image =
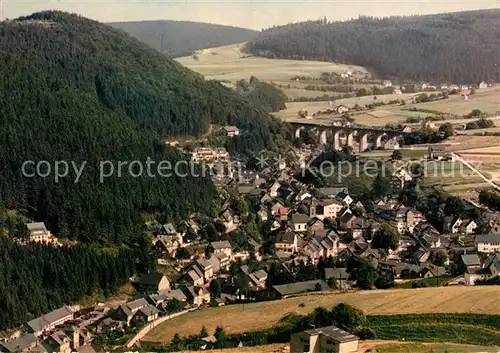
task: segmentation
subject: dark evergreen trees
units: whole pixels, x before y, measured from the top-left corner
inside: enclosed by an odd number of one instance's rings
[[[160,138],[164,136],[198,135],[206,131],[210,123],[237,125],[244,133],[232,139],[228,147],[232,153],[249,153],[267,148],[277,150],[290,133],[284,125],[249,103],[235,92],[214,81],[208,81],[120,31],[91,20],[61,12],[49,11],[0,23],[0,162],[3,171],[0,177],[0,205],[5,208],[22,210],[32,219],[45,221],[49,229],[57,235],[87,242],[116,243],[132,243],[143,236],[140,213],[158,214],[164,219],[179,221],[193,211],[209,213],[214,191],[209,177],[163,177],[154,171],[161,161],[166,161],[173,165],[185,157],[180,153],[164,146]],[[21,174],[24,161],[47,161],[53,166],[57,160],[87,164],[81,177],[76,184],[74,174],[55,182],[52,175],[46,178],[26,178]],[[148,158],[154,161],[152,177],[144,170],[141,177],[131,176],[127,165],[118,174],[118,161],[139,162],[145,167]],[[110,161],[115,169],[111,177],[100,180],[100,165],[101,161]]]
[[[121,29],[140,40],[151,47],[172,57],[187,56],[200,49],[217,47],[239,43],[246,42],[253,39],[257,36],[258,32],[253,30],[243,28],[187,21],[183,21],[162,20],[160,21],[117,22],[109,23],[113,27]]]
[[[500,10],[485,10],[434,15],[384,18],[380,19],[365,17],[346,22],[331,22],[325,25],[322,20],[297,23],[274,27],[263,31],[248,47],[251,52],[262,55],[280,58],[307,59],[316,59],[364,66],[374,70],[383,77],[397,77],[409,80],[421,80],[437,82],[477,83],[490,79],[498,82],[500,78],[498,67],[500,56],[500,42],[498,34],[500,30]]]
[[[128,248],[121,247],[112,251],[108,251],[85,245],[59,248],[38,244],[27,246],[22,246],[0,235],[0,330],[15,327],[22,324],[27,320],[38,317],[61,306],[73,303],[86,295],[94,295],[99,293],[108,296],[120,286],[128,282],[129,278],[136,270],[137,253]]]

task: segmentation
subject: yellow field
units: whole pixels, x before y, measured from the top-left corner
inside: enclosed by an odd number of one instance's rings
[[[492,88],[477,90],[476,95],[469,96],[469,100],[465,100],[459,95],[450,96],[449,99],[433,102],[416,104],[412,106],[423,109],[435,110],[444,113],[456,115],[465,115],[469,113],[474,109],[478,109],[489,114],[493,114],[500,110],[500,87],[494,87]]]
[[[240,79],[247,79],[251,76],[255,76],[260,79],[279,83],[292,84],[291,78],[298,75],[314,77],[319,77],[322,72],[328,72],[345,73],[349,67],[355,76],[362,77],[368,73],[366,69],[357,66],[353,66],[317,61],[269,59],[258,57],[253,57],[241,52],[244,43],[202,50],[195,53],[197,60],[193,56],[178,58],[177,61],[187,67],[203,75],[208,79],[226,80],[234,82]],[[314,96],[320,96],[325,93],[316,91]]]
[[[276,301],[263,302],[241,305],[232,305],[216,308],[209,308],[193,312],[166,322],[157,327],[145,337],[143,341],[168,342],[177,332],[182,336],[198,334],[204,325],[212,333],[218,325],[223,325],[227,333],[239,333],[264,329],[277,325],[284,316],[291,313],[302,314],[309,313],[318,306],[330,308],[339,303],[344,302],[364,310],[367,314],[390,315],[394,314],[431,313],[467,313],[500,314],[500,287],[495,286],[473,287],[447,287],[376,291],[362,291],[351,293],[343,293],[305,296]],[[304,303],[303,307],[298,305]]]

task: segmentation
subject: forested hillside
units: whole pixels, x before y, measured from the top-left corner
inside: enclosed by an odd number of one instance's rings
[[[206,82],[202,77],[118,30],[77,16],[59,12],[44,12],[0,24],[0,140],[2,174],[0,178],[0,210],[15,209],[36,220],[45,221],[49,229],[57,235],[87,242],[114,243],[132,243],[143,235],[140,213],[157,214],[160,221],[177,221],[194,211],[210,213],[214,190],[209,178],[153,177],[132,177],[125,166],[122,177],[116,172],[101,184],[99,180],[98,167],[100,161],[140,161],[144,166],[148,157],[156,161],[167,160],[173,165],[184,156],[160,143],[161,136],[196,135],[205,132],[211,122],[236,125],[245,131],[231,143],[232,152],[250,153],[265,148],[277,148],[275,138],[287,133],[282,124],[249,104],[235,92],[216,82]],[[29,160],[37,161],[46,160],[53,166],[56,161],[73,161],[79,165],[86,160],[87,165],[79,181],[75,183],[73,174],[56,182],[52,174],[46,178],[25,178],[21,172],[22,163]]]
[[[264,31],[248,45],[248,50],[256,54],[280,58],[307,59],[318,59],[368,67],[384,78],[396,77],[401,79],[430,81],[438,83],[449,81],[457,83],[478,83],[484,80],[500,81],[500,10],[476,11],[425,16],[395,17],[380,19],[364,17],[346,22],[328,22],[326,18],[318,21],[309,21],[271,28]]]
[[[19,326],[29,320],[40,316],[52,310],[79,300],[82,296],[100,294],[107,296],[127,282],[129,277],[134,273],[136,266],[136,257],[133,251],[126,248],[122,248],[112,254],[87,246],[80,246],[58,249],[48,246],[39,244],[27,247],[16,244],[0,235],[0,330]]]
[[[257,36],[258,32],[253,30],[243,28],[196,22],[184,21],[163,20],[158,21],[118,22],[110,23],[110,25],[116,28],[121,29],[157,50],[170,56],[174,57],[187,56],[200,49],[210,48],[228,45],[245,42],[253,39]]]

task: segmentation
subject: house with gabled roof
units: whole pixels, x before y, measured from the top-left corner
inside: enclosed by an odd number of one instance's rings
[[[68,306],[64,306],[60,308],[43,315],[30,321],[26,323],[26,329],[28,333],[32,333],[37,337],[42,335],[43,333],[52,331],[56,326],[63,324],[68,321],[73,320],[74,316],[73,310]]]
[[[307,224],[310,218],[308,215],[299,213],[293,213],[291,217],[291,227],[292,225],[294,231],[301,232],[303,232],[307,231]]]
[[[302,293],[311,292],[315,291],[320,287],[322,291],[328,289],[328,285],[322,280],[310,280],[312,281],[299,282],[280,285],[276,285],[272,286],[272,288],[276,297],[282,299],[286,298],[290,296]]]
[[[42,344],[49,352],[53,352],[68,353],[72,351],[71,347],[72,341],[63,331],[56,331],[50,335],[44,340]]]
[[[145,323],[154,321],[154,320],[158,319],[160,311],[155,307],[151,305],[148,305],[148,306],[140,308],[135,314],[133,318],[134,322],[141,322]]]
[[[325,200],[320,200],[316,202],[315,206],[315,217],[316,217],[322,220],[329,218],[335,219],[338,213],[343,209],[344,205],[342,200],[338,199],[323,199]]]
[[[181,283],[184,283],[188,285],[198,286],[202,286],[205,282],[205,275],[203,271],[197,266],[194,266],[194,265],[189,268],[185,274],[181,277]]]
[[[24,352],[47,352],[47,350],[42,346],[38,340],[37,336],[31,333],[29,334],[25,334],[15,339],[10,340],[6,342],[0,341],[0,351],[3,352],[15,353]]]
[[[129,326],[134,316],[140,308],[144,308],[150,305],[145,298],[141,298],[133,301],[128,302],[119,306],[118,308],[111,316],[113,319],[123,321]]]
[[[356,216],[350,212],[345,212],[338,220],[339,224],[339,228],[343,230],[347,230],[351,229],[356,219]]]
[[[57,239],[52,235],[50,231],[49,232],[43,222],[33,222],[35,223],[30,223],[26,224],[28,231],[29,242],[40,243],[50,243],[57,242]]]
[[[282,251],[286,253],[292,254],[298,252],[298,235],[294,232],[290,230],[286,230],[278,233],[275,243],[275,249],[278,251]]]
[[[310,219],[307,225],[307,229],[310,233],[314,234],[317,232],[323,231],[325,230],[325,226],[323,221],[321,219],[315,218],[311,218],[313,219]]]
[[[166,276],[158,272],[154,271],[149,273],[140,275],[135,278],[132,283],[137,290],[144,293],[156,293],[160,291],[170,290],[170,282]]]
[[[331,198],[331,199],[335,198],[340,194],[348,194],[348,187],[343,185],[340,185],[342,186],[318,188],[318,192],[321,198],[322,197]]]
[[[232,259],[232,247],[229,241],[225,240],[223,241],[219,241],[211,242],[211,246],[212,246],[214,250],[214,254],[216,255],[219,253],[223,253]]]
[[[220,213],[218,219],[221,221],[225,228],[226,232],[230,232],[236,229],[238,229],[237,228],[239,224],[239,220],[237,216],[233,213],[231,209],[227,208],[229,209],[226,209]]]
[[[469,219],[465,219],[462,224],[460,228],[460,233],[465,235],[474,234],[477,228],[478,228],[478,224],[473,220]]]
[[[280,185],[279,181],[274,181],[271,185],[268,190],[269,194],[272,198],[274,198],[278,197],[278,191],[281,187],[281,183]]]
[[[202,273],[203,275],[204,280],[207,284],[213,277],[215,272],[213,266],[212,267],[212,262],[204,258],[199,258],[195,263],[194,265],[198,267]],[[218,264],[217,267],[218,269]]]
[[[262,290],[266,288],[266,283],[268,276],[267,272],[262,269],[255,272],[248,274],[248,277],[252,286],[258,290]]]
[[[404,189],[413,179],[412,175],[411,174],[406,168],[402,167],[401,167],[392,173],[392,185],[394,189],[394,190],[399,191]]]
[[[349,195],[347,191],[345,191],[340,193],[335,197],[338,199],[342,201],[345,205],[349,206],[353,201],[352,197]]]
[[[278,201],[274,201],[272,205],[271,206],[271,214],[274,216],[280,215],[280,209],[284,208],[284,206],[282,202]]]
[[[322,255],[323,257],[323,248],[319,241],[315,238],[313,237],[304,245],[300,251],[303,254],[312,260],[313,263],[317,263],[317,262]]]
[[[208,290],[206,288],[197,286],[181,286],[181,288],[180,288],[186,296],[189,303],[196,306],[200,306],[206,304],[210,302],[210,294]]]
[[[474,260],[474,264],[467,266],[464,275],[464,281],[466,285],[475,285],[477,281],[482,280],[488,280],[500,276],[500,255],[496,254],[489,254],[483,261],[479,260],[479,266]]]
[[[259,204],[259,205],[257,208],[257,212],[256,212],[259,218],[263,221],[267,221],[268,219],[268,214],[269,212],[267,208],[263,204]]]
[[[455,234],[459,233],[461,225],[462,225],[463,221],[460,217],[451,216],[447,216],[444,218],[443,227],[443,233],[446,234]]]
[[[176,230],[175,226],[171,223],[167,223],[162,225],[159,232],[156,237],[158,240],[162,241],[164,246],[166,246],[168,251],[171,253],[176,249],[183,244],[183,238],[181,234]]]

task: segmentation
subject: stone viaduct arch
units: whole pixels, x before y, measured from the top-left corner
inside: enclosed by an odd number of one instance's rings
[[[358,143],[358,151],[361,152],[365,151],[369,146],[368,141],[369,137],[373,139],[376,150],[377,149],[383,148],[382,141],[385,136],[392,138],[398,137],[404,134],[402,131],[381,129],[374,128],[337,126],[330,126],[311,124],[304,124],[297,123],[293,124],[296,128],[295,137],[300,137],[301,131],[307,127],[315,128],[316,132],[316,135],[320,144],[326,144],[330,137],[333,150],[342,150],[342,145],[341,140],[345,135],[346,146],[353,147]]]

